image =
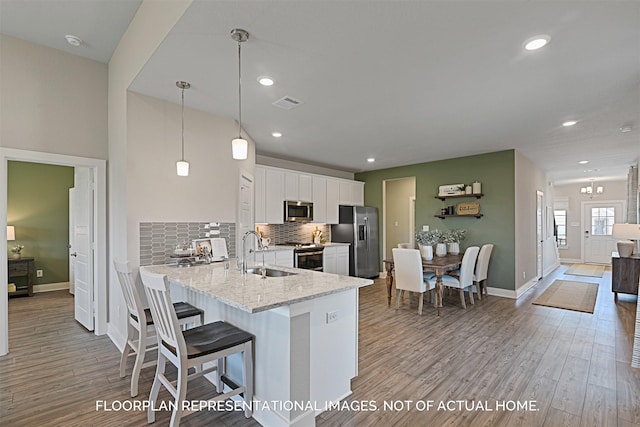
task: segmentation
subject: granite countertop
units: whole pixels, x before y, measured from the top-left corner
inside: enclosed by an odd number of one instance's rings
[[[140,268],[153,273],[168,275],[169,281],[216,299],[228,305],[250,313],[255,313],[308,300],[373,284],[373,280],[278,266],[266,265],[270,268],[296,273],[298,274],[284,277],[269,277],[262,279],[260,275],[252,274],[243,275],[236,267],[232,260],[230,270],[225,270],[223,263],[218,263],[179,268],[174,265],[144,266]]]

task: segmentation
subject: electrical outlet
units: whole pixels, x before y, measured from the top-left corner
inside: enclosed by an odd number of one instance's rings
[[[36,273],[36,275],[38,278],[43,277],[43,270],[37,270]]]
[[[526,273],[523,271],[522,273],[523,279],[526,279]]]
[[[337,311],[333,311],[331,312],[327,312],[326,315],[326,323],[330,323],[334,322],[338,320],[338,313]]]

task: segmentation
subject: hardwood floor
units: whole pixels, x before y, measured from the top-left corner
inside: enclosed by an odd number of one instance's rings
[[[607,270],[603,278],[563,275],[566,266],[562,266],[517,301],[490,296],[463,311],[457,293],[446,296],[442,316],[437,318],[433,307],[426,303],[423,316],[417,315],[417,297],[410,306],[407,297],[399,311],[386,307],[386,289],[382,280],[360,291],[359,376],[353,380],[353,394],[344,400],[340,410],[328,411],[315,418],[318,426],[408,426],[427,425],[450,426],[612,426],[627,427],[640,425],[640,370],[630,368],[636,301],[636,296],[620,295],[617,305],[610,290],[611,271]],[[107,337],[95,337],[73,321],[73,299],[64,291],[35,295],[30,298],[15,298],[9,300],[10,355],[0,357],[0,426],[146,426],[146,410],[115,411],[95,410],[98,401],[130,403],[146,399],[153,378],[154,368],[143,369],[140,380],[140,395],[134,399],[129,397],[129,376],[121,379],[118,374],[119,352]],[[555,278],[600,283],[594,315],[530,304]],[[182,426],[254,426],[259,424],[239,413],[203,412],[184,418]],[[213,389],[204,379],[191,384],[187,399],[204,399],[213,395]],[[168,425],[169,412],[158,412],[156,425]],[[534,405],[536,410],[508,410],[518,403]],[[169,395],[164,390],[160,396],[168,403]],[[385,401],[395,409],[384,408]],[[434,407],[416,407],[432,403]]]

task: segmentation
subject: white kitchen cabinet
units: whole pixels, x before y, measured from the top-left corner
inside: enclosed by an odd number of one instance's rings
[[[265,209],[266,197],[265,187],[266,181],[266,171],[263,167],[256,166],[255,171],[255,178],[254,182],[255,186],[255,223],[266,223],[266,213]]]
[[[339,186],[339,192],[340,204],[347,205],[364,206],[364,183],[359,181],[355,181],[341,180]]]
[[[268,166],[256,165],[255,174],[255,223],[284,224],[284,201],[288,200],[310,202],[314,202],[314,223],[338,224],[339,218],[339,205],[364,205],[364,182],[300,172]]]
[[[262,265],[264,254],[264,263],[267,264],[285,267],[293,268],[293,249],[286,249],[284,250],[276,250],[256,251],[252,253],[249,257],[250,265],[255,265],[259,266]]]
[[[326,223],[331,224],[338,224],[339,220],[339,212],[340,196],[339,191],[340,181],[336,179],[327,178],[326,183]]]
[[[323,271],[326,273],[330,273],[344,275],[349,275],[349,249],[348,245],[333,245],[329,246],[325,246],[323,253]]]
[[[349,246],[343,245],[337,246],[336,269],[336,273],[342,275],[349,276],[349,264],[350,260],[349,255]]]
[[[297,201],[312,202],[312,176],[291,171],[293,172],[285,172],[285,200]]]
[[[314,208],[314,223],[327,223],[327,204],[326,185],[327,179],[323,177],[319,176],[312,176],[312,188]]]
[[[284,172],[276,169],[266,169],[265,174],[265,223],[276,224],[284,224]]]

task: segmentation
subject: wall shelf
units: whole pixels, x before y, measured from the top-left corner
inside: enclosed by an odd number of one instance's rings
[[[434,198],[444,201],[447,199],[458,198],[475,198],[479,199],[485,195],[481,193],[477,194],[464,194],[458,195],[442,196],[436,195],[438,196],[434,196]]]
[[[448,218],[451,217],[471,217],[480,218],[484,215],[483,214],[469,215],[459,215],[455,214],[449,215],[450,214],[444,215],[439,214],[433,216],[442,219]]]

